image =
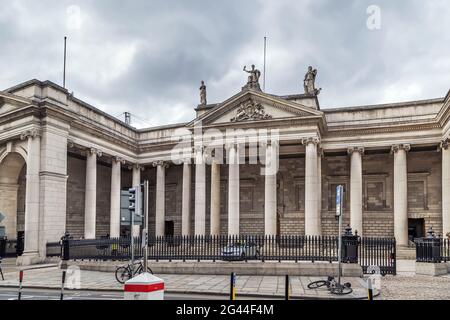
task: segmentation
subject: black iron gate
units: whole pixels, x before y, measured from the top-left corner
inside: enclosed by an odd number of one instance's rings
[[[394,238],[360,238],[359,247],[359,262],[363,269],[363,273],[375,273],[379,272],[383,275],[389,274],[396,275],[396,243]]]

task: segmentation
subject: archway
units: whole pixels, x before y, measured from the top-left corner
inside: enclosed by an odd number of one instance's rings
[[[5,234],[10,239],[16,239],[18,231],[24,231],[25,192],[26,162],[22,155],[16,152],[10,152],[2,157],[0,164],[0,212],[6,217],[0,224],[5,227]]]

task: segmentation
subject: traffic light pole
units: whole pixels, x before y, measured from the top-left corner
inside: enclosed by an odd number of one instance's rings
[[[336,216],[338,219],[338,285],[341,291],[341,283],[342,263],[342,226],[343,204],[344,190],[342,185],[338,185],[336,189]]]
[[[131,248],[131,262],[132,270],[134,267],[134,237],[133,233],[134,221],[134,217],[135,215],[133,211],[131,214],[131,225],[130,230]],[[136,188],[136,195],[139,191],[139,188]]]
[[[149,200],[148,196],[149,192],[149,181],[145,179],[144,184],[144,215],[144,219],[143,223],[144,227],[142,233],[142,237],[144,240],[144,258],[143,260],[144,272],[147,272],[148,258],[148,208]]]

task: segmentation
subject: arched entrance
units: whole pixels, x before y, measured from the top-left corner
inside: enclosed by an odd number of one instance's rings
[[[23,233],[24,229],[25,211],[25,194],[26,190],[25,186],[26,172],[26,162],[23,156],[17,152],[9,152],[1,155],[0,162],[0,212],[5,216],[4,220],[0,223],[5,229],[5,234],[8,239],[17,239],[18,233]]]

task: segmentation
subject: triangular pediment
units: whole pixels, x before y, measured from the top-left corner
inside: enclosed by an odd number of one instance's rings
[[[309,107],[304,106],[298,103],[285,100],[281,98],[258,91],[248,90],[239,93],[210,110],[191,122],[192,124],[200,120],[203,125],[209,125],[258,121],[270,121],[280,119],[284,119],[304,117],[322,117],[322,112]]]
[[[9,112],[19,108],[30,104],[30,102],[23,98],[12,95],[11,94],[0,91],[0,115],[5,114]]]

